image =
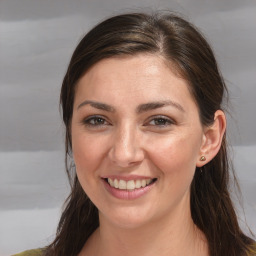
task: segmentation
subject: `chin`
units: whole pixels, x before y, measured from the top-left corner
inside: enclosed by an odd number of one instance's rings
[[[119,211],[116,209],[115,213],[110,214],[106,215],[99,213],[100,221],[101,222],[106,221],[107,218],[108,223],[112,225],[120,228],[129,229],[134,229],[139,228],[145,225],[150,222],[149,214],[147,213],[142,213],[137,209],[132,209],[128,208],[130,209],[123,209]]]

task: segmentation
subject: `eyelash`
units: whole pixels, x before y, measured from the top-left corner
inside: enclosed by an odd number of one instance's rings
[[[96,119],[98,121],[100,120],[104,122],[107,122],[108,124],[109,126],[109,122],[106,121],[106,118],[101,116],[91,116],[87,118],[82,121],[83,124],[90,127],[96,127],[94,128],[100,127],[105,125],[107,124],[101,124],[103,123],[97,124],[95,123]],[[93,124],[89,122],[94,121],[94,124]]]
[[[151,117],[149,121],[144,124],[143,126],[147,126],[148,125],[150,126],[154,126],[161,129],[162,128],[175,124],[175,121],[171,119],[164,116],[154,116],[153,118]],[[95,128],[99,128],[106,125],[111,125],[107,120],[106,122],[106,118],[101,116],[90,116],[83,120],[82,123],[83,124],[89,127]],[[156,123],[157,122],[164,122],[161,124],[150,124],[152,121]],[[95,123],[99,121],[102,123]],[[90,122],[94,121],[93,122],[93,123]]]
[[[147,124],[145,125],[154,126],[160,129],[163,128],[167,127],[171,125],[175,124],[175,121],[171,119],[164,116],[154,116],[153,118],[151,117],[149,121],[150,122],[145,123]],[[164,122],[164,125],[163,123],[161,124],[150,124],[152,121],[157,122]]]

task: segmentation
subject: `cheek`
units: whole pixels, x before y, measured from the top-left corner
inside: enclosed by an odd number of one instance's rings
[[[159,169],[161,174],[166,176],[171,176],[176,178],[180,177],[181,181],[192,178],[196,167],[197,153],[200,146],[197,140],[190,139],[186,137],[178,136],[171,136],[168,138],[164,138],[160,140],[154,140],[153,147],[151,142],[150,158],[154,165]],[[176,179],[170,179],[170,182],[176,182]],[[154,148],[154,151],[151,149]]]
[[[99,141],[95,142],[95,138],[89,135],[84,135],[81,131],[81,133],[77,132],[77,134],[74,130],[72,137],[72,147],[74,160],[76,165],[76,169],[78,176],[86,176],[90,175],[96,171],[101,158],[103,154],[102,149],[103,148],[98,145],[101,145],[97,142]]]
[[[104,156],[103,152],[104,150],[100,143],[95,142],[95,138],[87,134],[86,135],[82,134],[73,133],[72,139],[72,143],[73,155],[76,167],[76,173],[79,181],[83,189],[89,198],[94,202],[98,202],[99,198],[99,191],[94,189],[99,187],[99,182],[101,182],[99,175],[99,170],[102,163],[103,156]]]
[[[156,141],[153,148],[158,149],[153,152],[152,149],[150,153],[150,158],[159,175],[159,188],[162,193],[163,202],[170,202],[169,206],[174,207],[178,205],[184,199],[189,200],[190,190],[190,186],[194,176],[196,165],[197,154],[196,153],[196,144],[191,143],[187,138],[176,138],[175,139],[169,138],[157,143]],[[167,212],[171,210],[169,207],[166,207]]]

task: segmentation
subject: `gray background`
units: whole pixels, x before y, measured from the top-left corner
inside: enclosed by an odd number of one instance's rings
[[[122,12],[164,9],[170,9],[180,13],[199,27],[209,40],[213,48],[230,91],[230,111],[233,117],[228,119],[228,133],[235,165],[243,192],[245,213],[248,225],[256,233],[256,121],[255,117],[256,105],[256,0],[179,0],[174,1],[134,0],[43,0],[0,0],[0,172],[0,256],[9,255],[16,252],[45,245],[53,238],[63,201],[67,194],[68,186],[64,170],[63,130],[58,107],[58,99],[61,82],[73,50],[84,33],[97,23],[110,15]],[[245,227],[243,211],[238,207],[242,226]]]

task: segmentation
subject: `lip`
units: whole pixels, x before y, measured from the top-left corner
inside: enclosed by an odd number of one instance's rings
[[[102,181],[106,190],[114,197],[119,199],[128,200],[133,200],[141,197],[148,193],[154,186],[155,184],[155,182],[154,182],[150,184],[145,187],[142,187],[138,189],[130,190],[132,191],[126,190],[122,190],[111,187],[109,183],[105,180],[107,178],[103,178]],[[120,177],[118,178],[117,176],[109,176],[109,178],[113,177],[117,179],[122,179],[127,181],[129,180],[136,179],[135,177],[131,178],[131,176],[124,178],[126,177]],[[139,176],[140,177],[139,179],[143,179],[142,176]],[[137,178],[138,179],[138,175]]]

